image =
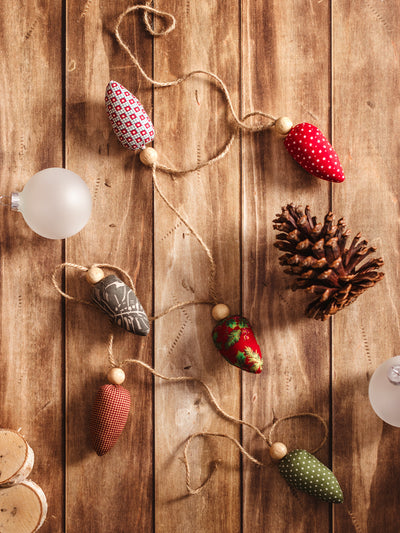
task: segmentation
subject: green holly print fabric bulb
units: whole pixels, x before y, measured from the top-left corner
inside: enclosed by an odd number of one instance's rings
[[[290,486],[294,488],[321,499],[321,500],[333,503],[343,503],[344,497],[340,486],[332,471],[325,466],[314,456],[305,450],[297,449],[287,454],[279,463],[278,467],[281,474]]]
[[[214,343],[221,354],[229,363],[245,371],[258,374],[262,371],[263,363],[260,347],[257,342],[251,326],[247,319],[238,315],[234,315],[221,320],[215,327],[212,334]]]

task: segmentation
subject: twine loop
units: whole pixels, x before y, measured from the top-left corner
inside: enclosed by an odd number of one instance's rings
[[[121,13],[117,19],[114,31],[115,38],[128,55],[132,62],[147,81],[156,88],[177,86],[194,76],[200,75],[205,76],[220,88],[232,117],[236,129],[254,132],[265,130],[274,126],[276,121],[276,117],[260,111],[252,111],[241,119],[235,111],[229,90],[221,78],[215,73],[200,69],[194,70],[170,81],[158,81],[147,75],[137,57],[120,35],[120,27],[123,21],[128,15],[137,11],[143,11],[145,27],[152,36],[160,36],[165,35],[173,31],[176,25],[176,20],[173,15],[150,6],[150,1],[145,4],[131,6]],[[183,169],[177,169],[155,162],[152,166],[152,177],[154,186],[161,198],[166,204],[185,225],[203,248],[208,258],[209,264],[209,290],[211,303],[215,304],[220,301],[216,289],[216,264],[210,249],[200,235],[180,212],[173,206],[160,189],[157,179],[156,169],[173,176],[180,176],[214,164],[228,154],[237,133],[233,130],[223,148],[214,156],[189,168]],[[151,26],[150,15],[154,15],[165,23],[165,27],[158,31]],[[248,125],[247,120],[254,115],[262,119],[262,123],[255,125]],[[188,303],[181,303],[176,307],[180,307]]]
[[[75,263],[65,262],[57,265],[52,275],[51,279],[54,287],[59,294],[68,300],[77,302],[92,306],[93,304],[91,301],[79,298],[76,296],[71,295],[67,293],[62,290],[57,279],[58,273],[64,270],[68,267],[83,272],[87,272],[90,268]],[[132,279],[128,272],[117,266],[111,264],[105,263],[96,263],[92,265],[92,267],[105,268],[112,270],[116,272],[127,280],[130,287],[136,296],[136,290]]]
[[[51,277],[52,283],[56,291],[63,297],[68,300],[95,307],[92,302],[67,293],[61,289],[59,282],[57,279],[59,272],[69,267],[86,273],[90,268],[73,263],[66,262],[56,266]],[[149,317],[149,321],[154,321],[165,316],[175,310],[190,305],[214,305],[217,301],[215,296],[212,300],[192,300],[179,302],[169,307],[157,315]],[[101,268],[107,268],[116,272],[126,279],[130,287],[136,296],[136,290],[132,279],[128,272],[121,268],[107,263],[96,263],[90,266]],[[211,251],[209,257],[213,261],[211,253]],[[215,263],[214,265],[214,279],[215,277]],[[189,225],[190,231],[194,231]]]
[[[148,5],[146,6],[134,6],[133,8],[129,8],[126,12],[127,14],[136,7],[144,7],[144,20],[146,28],[149,33],[154,36],[162,36],[167,34],[171,32],[175,29],[176,23],[176,19],[172,14],[155,9]],[[158,18],[165,22],[165,27],[159,31],[155,31],[150,22],[149,17],[149,13],[152,13]]]
[[[309,412],[300,413],[284,416],[279,418],[272,424],[267,437],[267,442],[270,447],[274,441],[272,438],[273,433],[279,424],[286,420],[304,417],[308,417],[317,419],[321,423],[323,427],[324,432],[323,437],[319,445],[314,449],[309,452],[311,453],[315,453],[323,447],[327,440],[329,431],[325,420],[319,415],[315,413]]]
[[[128,8],[122,13],[118,17],[114,31],[115,38],[119,44],[126,52],[133,63],[145,79],[151,83],[155,88],[176,86],[197,75],[204,75],[213,81],[221,90],[236,127],[239,129],[251,132],[261,132],[274,126],[276,121],[276,117],[260,111],[254,111],[240,119],[233,106],[231,95],[227,87],[221,78],[212,72],[200,69],[194,70],[175,79],[167,82],[158,81],[150,77],[144,70],[136,56],[122,38],[120,32],[120,26],[125,17],[129,14],[140,10],[144,11],[144,18],[147,31],[154,36],[160,36],[168,34],[175,28],[176,20],[172,14],[161,11],[146,4],[132,6]],[[167,21],[167,27],[157,32],[152,28],[149,19],[149,13],[153,14]],[[267,122],[255,125],[247,125],[245,120],[251,116],[258,116],[264,120],[268,118]]]
[[[257,459],[244,448],[237,439],[227,434],[221,433],[198,432],[189,436],[185,444],[183,462],[185,466],[186,476],[186,483],[187,491],[191,494],[199,494],[211,479],[217,468],[219,462],[212,463],[210,472],[204,481],[197,487],[193,487],[191,480],[191,469],[188,457],[188,450],[194,439],[199,438],[214,437],[218,437],[227,439],[235,445],[242,455],[258,466],[266,467],[267,465]],[[267,445],[271,447],[273,443],[272,439],[272,435],[278,424],[286,420],[302,417],[308,417],[315,418],[322,423],[324,430],[324,436],[318,447],[310,451],[310,453],[315,453],[323,447],[327,440],[328,434],[328,428],[324,419],[318,414],[310,412],[305,412],[288,415],[277,419],[272,425],[267,437],[263,434],[259,428],[234,417],[231,417],[234,422],[245,425],[254,429]]]

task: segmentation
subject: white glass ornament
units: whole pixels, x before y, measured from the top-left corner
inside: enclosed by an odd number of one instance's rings
[[[375,371],[370,381],[369,388],[369,397],[372,407],[376,413],[382,420],[395,427],[400,427],[400,356],[396,356],[382,363]]]
[[[90,218],[92,203],[90,192],[86,184],[77,174],[63,168],[49,168],[36,173],[26,184],[22,192],[11,194],[11,209],[22,213],[25,221],[34,232],[48,239],[64,239],[78,233],[86,224]]]

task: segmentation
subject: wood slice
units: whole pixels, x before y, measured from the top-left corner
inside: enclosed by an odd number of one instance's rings
[[[39,530],[45,520],[47,512],[47,502],[45,494],[37,484],[30,480],[26,480],[21,483],[8,488],[0,488],[0,529],[1,533],[33,533]]]
[[[33,467],[34,461],[34,453],[24,437],[17,431],[6,429],[0,429],[0,488],[9,487],[21,482],[28,477]]]

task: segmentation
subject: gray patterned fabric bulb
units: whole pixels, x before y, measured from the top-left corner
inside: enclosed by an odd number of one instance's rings
[[[141,304],[132,289],[115,275],[110,275],[93,285],[92,290],[92,301],[104,311],[112,320],[117,325],[137,335],[146,336],[150,330],[150,326],[148,318]]]

